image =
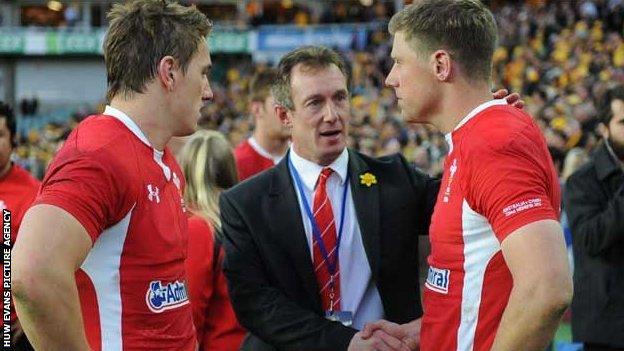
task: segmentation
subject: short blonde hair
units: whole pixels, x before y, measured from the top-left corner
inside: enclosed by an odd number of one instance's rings
[[[490,10],[478,0],[419,0],[399,11],[391,19],[388,26],[388,31],[393,35],[399,32],[405,33],[405,38],[415,52],[420,55],[428,55],[439,49],[448,50],[452,56],[460,65],[468,78],[474,81],[484,80],[491,81],[492,57],[497,44],[497,29],[496,22]]]
[[[233,186],[238,182],[238,178],[235,160],[231,145],[220,132],[209,130],[199,130],[188,140],[181,152],[180,161],[186,182],[186,187],[184,193],[184,200],[191,211],[210,222],[218,232],[221,227],[218,204],[218,199],[220,192]]]

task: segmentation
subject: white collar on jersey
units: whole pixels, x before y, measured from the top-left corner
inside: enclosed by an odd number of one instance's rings
[[[253,136],[249,138],[248,137],[248,142],[253,149],[259,154],[264,157],[273,161],[274,165],[280,162],[284,155],[280,156],[275,156],[271,154],[262,147]]]
[[[115,118],[124,124],[136,137],[153,150],[153,154],[154,160],[162,169],[165,177],[167,181],[171,180],[171,176],[172,172],[170,168],[163,162],[164,151],[157,150],[152,146],[147,138],[136,123],[124,112],[107,104],[103,113],[105,115],[110,116]]]
[[[144,134],[136,123],[124,112],[109,105],[106,105],[105,109],[103,113],[105,115],[113,117],[117,119],[123,123],[132,133],[144,143],[149,146],[152,147],[152,146]]]
[[[305,186],[309,191],[313,191],[319,176],[324,166],[319,165],[300,156],[295,152],[293,147],[291,147],[289,155],[293,165],[299,174]],[[346,179],[348,163],[348,150],[345,148],[338,158],[328,166],[340,177],[340,184],[343,185]]]
[[[500,105],[507,105],[507,103],[505,99],[496,99],[483,103],[476,107],[464,117],[454,129],[454,131],[458,129],[464,125],[471,119],[477,115],[479,113],[490,107]]]
[[[493,106],[504,105],[508,104],[505,99],[494,99],[481,104],[476,107],[463,118],[453,130],[449,133],[445,134],[445,138],[449,147],[449,153],[452,151],[453,147],[452,137],[452,133],[459,129],[475,116],[486,109]]]

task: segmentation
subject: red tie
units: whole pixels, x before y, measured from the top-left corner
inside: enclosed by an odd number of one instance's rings
[[[335,263],[335,274],[332,281],[328,265],[319,246],[315,235],[313,235],[313,260],[315,272],[320,290],[320,294],[323,310],[340,310],[340,272],[337,257],[337,245],[336,226],[330,200],[327,194],[326,187],[327,180],[333,172],[331,168],[326,167],[322,171],[319,177],[314,199],[313,210],[315,220],[326,250],[330,262]]]

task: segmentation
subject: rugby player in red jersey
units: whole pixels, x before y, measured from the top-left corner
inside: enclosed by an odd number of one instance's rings
[[[395,90],[403,116],[407,122],[432,124],[445,134],[450,148],[430,228],[431,253],[428,259],[430,267],[425,287],[423,319],[403,326],[382,322],[368,326],[369,330],[380,327],[396,335],[417,337],[420,328],[421,350],[524,350],[544,350],[551,340],[561,317],[571,300],[572,286],[562,230],[558,221],[560,209],[559,183],[543,137],[530,115],[508,105],[504,100],[492,100],[490,91],[491,83],[492,57],[497,38],[496,24],[490,11],[477,0],[422,0],[397,13],[390,22],[389,29],[394,38],[392,53],[394,65],[385,82]]]
[[[189,135],[195,131],[201,108],[212,96],[208,80],[211,61],[206,40],[212,24],[199,10],[167,1],[137,0],[114,6],[109,14],[110,26],[103,46],[107,71],[109,104],[102,114],[88,117],[76,127],[50,165],[35,204],[25,215],[13,255],[13,288],[18,315],[25,331],[36,350],[196,350],[197,344],[186,286],[184,266],[187,244],[187,218],[181,197],[184,178],[172,154],[165,146],[171,137]]]
[[[250,85],[249,101],[250,107],[249,109],[254,121],[254,131],[252,136],[239,144],[234,151],[239,178],[242,181],[273,166],[279,162],[285,154],[290,144],[290,130],[282,124],[275,110],[275,101],[271,93],[271,87],[276,76],[275,69],[269,69],[256,73],[252,79]]]

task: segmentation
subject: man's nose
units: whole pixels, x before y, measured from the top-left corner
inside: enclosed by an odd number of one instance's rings
[[[338,108],[335,106],[331,102],[327,104],[327,107],[323,117],[323,121],[328,122],[333,122],[338,119],[339,115]]]

